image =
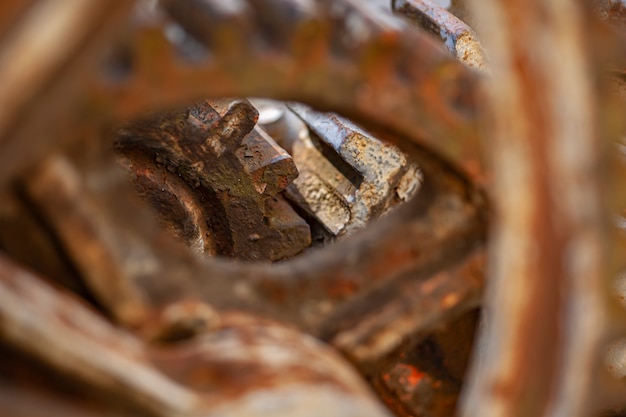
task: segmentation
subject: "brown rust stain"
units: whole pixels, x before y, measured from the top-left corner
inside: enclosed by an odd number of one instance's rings
[[[520,329],[516,332],[518,336],[513,375],[513,379],[496,388],[503,396],[518,399],[514,403],[527,405],[528,410],[518,410],[521,415],[532,410],[543,412],[550,397],[558,364],[558,354],[560,350],[559,325],[561,290],[566,275],[561,266],[565,248],[563,231],[556,229],[557,220],[552,217],[557,211],[552,203],[556,190],[552,189],[550,180],[555,174],[549,169],[549,141],[553,134],[550,117],[551,110],[544,107],[546,103],[543,99],[539,99],[549,87],[544,79],[544,75],[530,64],[531,58],[520,51],[528,51],[526,44],[513,48],[518,54],[516,61],[516,69],[520,77],[522,100],[520,109],[532,123],[528,126],[530,130],[525,136],[529,141],[528,148],[531,152],[527,161],[532,165],[533,176],[527,180],[531,181],[533,194],[527,197],[533,201],[532,217],[529,221],[527,232],[529,236],[534,236],[534,254],[527,254],[527,269],[523,271],[511,271],[521,280],[525,275],[529,289],[531,302],[525,307],[523,316],[520,321]],[[542,368],[541,374],[535,371]],[[525,381],[524,385],[518,382]]]

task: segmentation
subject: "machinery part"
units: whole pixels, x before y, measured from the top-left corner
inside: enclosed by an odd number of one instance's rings
[[[205,264],[181,254],[180,248],[168,243],[163,233],[150,228],[150,217],[140,204],[131,206],[133,192],[124,175],[114,166],[86,159],[85,155],[104,155],[103,149],[91,149],[96,144],[87,142],[75,152],[81,166],[74,166],[66,159],[48,162],[40,175],[28,175],[28,194],[51,229],[58,229],[57,235],[79,267],[87,283],[100,302],[119,320],[136,327],[145,328],[151,310],[164,308],[180,299],[204,299],[220,309],[246,311],[272,317],[283,322],[291,322],[336,345],[356,363],[365,374],[375,377],[394,352],[408,342],[416,343],[448,317],[452,318],[477,304],[483,283],[480,261],[466,273],[461,271],[429,276],[430,272],[474,249],[484,228],[477,196],[458,194],[466,185],[440,165],[424,162],[425,173],[439,173],[426,183],[422,198],[410,202],[369,231],[358,241],[347,240],[342,248],[357,255],[359,248],[374,248],[374,253],[365,251],[346,262],[341,253],[323,251],[270,267],[236,265],[215,260]],[[86,257],[84,250],[90,246],[97,250],[98,257]],[[151,233],[146,240],[137,239],[140,233]],[[413,218],[417,207],[423,218]],[[107,142],[100,142],[100,148],[106,148]],[[157,242],[158,252],[150,247]],[[131,288],[124,286],[129,282],[135,285]],[[328,271],[324,276],[317,268]]]
[[[38,2],[13,2],[0,8],[1,21],[6,23],[2,48],[2,92],[4,112],[0,132],[0,146],[2,155],[12,155],[3,159],[0,170],[0,182],[4,183],[20,169],[25,169],[37,159],[45,156],[62,137],[55,135],[56,140],[38,128],[45,126],[72,130],[81,124],[79,119],[87,117],[85,113],[74,121],[69,121],[63,116],[72,113],[78,104],[74,99],[81,95],[80,83],[87,81],[89,74],[99,74],[99,67],[102,51],[107,48],[119,33],[119,28],[127,18],[133,6],[132,2],[115,1],[104,4],[94,1],[78,4],[69,4],[56,0],[47,0]],[[40,146],[27,144],[28,139],[40,135]],[[60,20],[50,19],[50,16],[62,16]],[[89,108],[83,100],[82,105],[84,109]],[[17,16],[21,18],[13,20]]]
[[[436,331],[417,345],[400,352],[395,360],[383,369],[374,382],[385,403],[399,416],[447,416],[454,415],[458,406],[457,402],[462,388],[467,367],[471,354],[478,315],[477,311],[473,311],[449,323],[442,329]]]
[[[292,154],[300,173],[299,177],[287,188],[285,193],[291,202],[300,208],[302,213],[306,213],[313,230],[316,245],[332,242],[339,236],[346,236],[362,227],[370,221],[383,215],[400,203],[407,201],[417,194],[421,178],[417,165],[408,161],[406,157],[397,147],[385,144],[344,118],[334,113],[320,113],[300,103],[287,104],[272,100],[254,99],[254,104],[259,108],[260,116],[259,124],[279,143]]]
[[[447,416],[456,409],[468,360],[473,344],[473,334],[476,324],[476,313],[465,300],[473,298],[472,292],[478,292],[484,277],[484,253],[478,252],[461,264],[422,283],[402,286],[394,304],[367,315],[352,329],[343,331],[333,340],[333,344],[349,354],[367,376],[385,403],[399,416]],[[375,356],[386,343],[393,343],[402,333],[404,337],[401,344],[386,355]],[[392,318],[394,325],[393,329],[383,324]],[[379,327],[383,329],[376,334],[370,329]],[[409,326],[404,333],[397,330],[404,326]],[[469,308],[470,312],[459,314]]]
[[[587,40],[592,32],[590,13],[580,1],[512,1],[491,0],[472,3],[474,10],[485,8],[490,11],[483,18],[481,38],[489,51],[493,79],[488,88],[490,154],[496,172],[491,193],[498,216],[491,247],[493,271],[486,297],[487,328],[484,337],[484,353],[476,358],[474,376],[469,381],[466,405],[461,414],[469,416],[585,416],[596,413],[609,405],[609,392],[617,388],[616,381],[610,382],[600,365],[609,336],[611,295],[608,289],[612,273],[610,230],[610,216],[601,192],[603,185],[616,175],[601,169],[606,151],[599,126],[598,91],[595,87]],[[617,190],[617,184],[612,182],[610,190]]]
[[[89,290],[108,311],[125,323],[136,325],[142,322],[148,313],[148,308],[143,292],[130,282],[130,277],[145,274],[146,266],[141,263],[142,257],[134,255],[130,248],[135,246],[134,240],[123,235],[115,235],[109,224],[110,210],[127,217],[126,209],[133,209],[128,206],[119,211],[109,209],[104,211],[101,206],[104,201],[110,204],[112,198],[121,198],[124,194],[119,192],[106,198],[102,193],[91,191],[82,174],[66,156],[53,155],[29,172],[24,181],[22,193],[26,194],[26,201],[36,207],[36,215],[45,225],[45,231],[53,231],[56,243],[62,246],[64,259],[70,260],[66,268],[77,272]],[[92,181],[102,192],[102,177],[97,181]],[[127,179],[118,175],[117,181]],[[109,177],[105,182],[111,182],[114,178]],[[124,223],[120,228],[127,228]]]
[[[247,101],[236,101],[229,105],[217,102],[198,103],[187,110],[157,115],[131,124],[120,130],[116,146],[117,152],[125,157],[127,168],[133,172],[135,185],[171,228],[189,246],[202,253],[233,257],[244,260],[277,260],[294,256],[311,244],[309,225],[278,195],[299,174],[291,157],[260,129],[254,125],[258,116],[256,109]],[[221,107],[219,114],[215,106]]]
[[[349,115],[381,139],[395,141],[417,161],[424,174],[423,200],[408,203],[371,230],[356,234],[331,250],[270,268],[196,259],[166,240],[153,239],[152,226],[143,222],[143,210],[131,211],[138,223],[127,230],[121,218],[108,224],[112,234],[144,237],[131,250],[146,248],[146,256],[156,267],[130,279],[146,296],[153,311],[166,306],[168,299],[202,297],[218,310],[243,309],[297,325],[328,340],[343,340],[341,332],[350,332],[361,317],[383,312],[404,294],[402,306],[372,325],[368,337],[352,338],[358,345],[343,344],[342,348],[363,370],[374,369],[407,340],[418,340],[428,326],[435,327],[477,303],[481,284],[457,297],[445,297],[428,309],[424,323],[413,311],[420,311],[429,282],[440,282],[443,289],[462,284],[438,276],[437,272],[462,263],[482,245],[486,231],[487,206],[482,195],[460,172],[481,174],[485,172],[474,124],[478,89],[475,75],[449,57],[422,34],[409,31],[392,19],[368,17],[367,7],[349,1],[293,2],[274,0],[285,8],[271,9],[254,0],[237,3],[239,8],[224,8],[224,2],[181,0],[165,2],[172,16],[209,48],[215,59],[197,67],[182,66],[167,51],[158,31],[145,30],[135,39],[139,45],[150,42],[151,48],[137,47],[134,75],[115,92],[98,88],[97,79],[83,85],[83,93],[69,93],[57,112],[72,115],[63,122],[34,111],[28,125],[16,122],[10,132],[13,143],[28,143],[0,163],[0,184],[16,174],[64,136],[63,123],[83,127],[79,120],[93,122],[88,132],[93,132],[109,117],[129,117],[153,105],[160,106],[194,98],[201,94],[234,96],[261,95],[298,100]],[[517,219],[529,221],[531,234],[523,230],[528,249],[536,239],[550,257],[526,252],[516,255],[507,245],[507,256],[496,265],[532,265],[530,270],[516,269],[507,296],[518,290],[537,289],[540,316],[527,315],[517,323],[540,322],[539,332],[521,340],[524,350],[513,344],[509,355],[534,355],[547,345],[553,358],[564,345],[552,342],[556,323],[567,330],[568,346],[562,361],[572,367],[558,370],[552,360],[544,370],[551,376],[562,370],[561,377],[540,379],[529,365],[505,385],[477,384],[472,397],[477,408],[496,403],[488,412],[513,411],[510,415],[527,411],[564,410],[566,397],[560,397],[547,408],[546,393],[540,393],[538,402],[525,403],[522,389],[537,380],[550,384],[551,392],[575,392],[576,407],[566,416],[588,412],[593,370],[589,367],[601,344],[593,328],[589,338],[574,338],[576,326],[594,324],[588,319],[602,314],[603,305],[596,303],[602,281],[594,266],[584,278],[571,262],[589,260],[591,266],[601,264],[599,225],[604,219],[593,204],[586,228],[572,218],[572,210],[586,206],[579,196],[573,162],[581,162],[585,177],[580,180],[596,198],[599,188],[597,173],[587,163],[597,154],[587,146],[573,150],[562,141],[551,141],[561,130],[537,129],[540,121],[558,119],[569,112],[532,113],[528,104],[517,120],[506,106],[494,105],[493,114],[508,115],[517,135],[513,143],[526,151],[531,143],[541,157],[534,164],[530,152],[506,153],[504,123],[497,130],[500,140],[492,152],[500,173],[516,161],[537,175],[555,170],[567,188],[565,199],[534,198],[557,195],[557,181],[550,181],[548,189],[533,181],[530,203],[521,202],[519,208],[533,207],[517,216],[512,202],[523,200],[523,188],[511,187],[502,195],[494,195],[502,211],[505,236],[513,237]],[[507,307],[492,296],[490,316],[500,319],[491,348],[521,332],[534,330],[532,325],[507,327]],[[581,114],[578,100],[563,100],[567,91],[561,87],[550,94],[585,123],[593,112]],[[592,256],[565,256],[568,244],[589,236]],[[574,44],[568,42],[541,50],[542,60],[552,51],[579,51],[584,43],[578,31]],[[505,83],[513,68],[499,65],[510,61],[501,48],[494,69],[495,79]],[[584,128],[572,132],[575,144],[588,145],[594,133]],[[568,24],[550,26],[548,39],[563,41]],[[540,2],[532,2],[532,13],[520,22],[541,22]],[[524,16],[523,2],[511,2],[506,16]],[[52,103],[56,91],[43,89],[37,96],[43,106]],[[88,98],[99,104],[96,111],[72,112]],[[539,97],[541,82],[531,90],[513,89],[524,97]],[[494,362],[478,363],[477,376],[498,367]],[[497,185],[502,191],[518,170],[512,168]],[[516,35],[505,37],[504,45],[528,41]],[[529,60],[531,73],[547,62]],[[539,221],[542,215],[555,220],[556,228]],[[555,159],[551,146],[569,151]],[[571,303],[570,315],[555,307]],[[507,286],[499,269],[498,290]],[[554,3],[550,3],[548,17],[555,18]],[[529,49],[513,49],[526,59]],[[573,360],[581,353],[586,355],[578,364]],[[363,341],[374,340],[371,351]],[[536,34],[545,32],[528,23]],[[102,211],[114,209],[114,205],[102,206]],[[510,309],[520,309],[520,304],[513,302]],[[585,306],[586,294],[594,300]],[[560,85],[556,76],[546,78]],[[117,319],[129,326],[122,315]],[[546,140],[549,146],[533,141]],[[546,243],[555,243],[555,252]],[[415,288],[414,297],[406,288]]]
[[[252,128],[244,122],[256,120],[258,112],[246,101],[234,103],[229,107],[217,101],[196,104],[185,111],[160,114],[130,124],[120,131],[116,147],[126,166],[134,175],[134,181],[141,195],[147,199],[172,232],[195,251],[213,256],[220,255],[245,260],[267,259],[275,261],[291,257],[311,245],[311,234],[307,224],[278,193],[284,190],[291,201],[326,229],[325,233],[333,238],[351,233],[390,210],[394,206],[413,197],[419,188],[420,176],[416,164],[410,164],[396,147],[382,143],[347,120],[333,114],[321,114],[294,102],[288,108],[281,104],[256,101],[273,113],[265,122],[282,143],[287,143],[295,161],[259,127]],[[221,117],[233,122],[217,122],[216,106],[221,107]],[[300,117],[306,124],[294,124],[293,117]],[[229,129],[221,126],[234,125]]]
[[[238,310],[273,317],[281,321],[295,324],[327,340],[337,340],[344,352],[353,358],[362,371],[372,376],[407,339],[416,343],[440,323],[443,317],[454,317],[477,304],[483,279],[456,280],[454,276],[434,275],[436,271],[460,261],[481,246],[485,231],[485,200],[463,178],[429,153],[414,146],[410,147],[410,158],[417,158],[430,180],[425,184],[423,199],[411,203],[360,236],[331,251],[321,251],[312,256],[271,267],[238,265],[217,260],[206,262],[191,257],[159,233],[140,206],[135,206],[125,183],[115,180],[120,177],[102,158],[89,159],[84,156],[105,155],[106,146],[97,146],[98,141],[83,141],[75,153],[76,174],[69,170],[59,170],[57,180],[78,184],[79,193],[66,199],[51,192],[47,199],[57,199],[70,207],[83,204],[78,197],[99,202],[90,205],[94,210],[90,215],[106,226],[108,236],[115,236],[114,240],[102,239],[103,249],[116,264],[113,278],[95,274],[89,288],[118,321],[134,328],[145,328],[151,310],[164,308],[178,298],[202,298],[221,310]],[[160,70],[170,68],[172,61],[163,62],[164,66],[149,63],[152,75],[146,79],[143,57],[139,53],[136,70],[139,80],[159,80]],[[91,93],[103,110],[114,95],[95,87]],[[62,223],[61,204],[45,217],[51,230]],[[423,41],[436,57],[454,70],[456,64],[428,41]],[[110,278],[133,283],[137,287],[114,297],[115,291],[125,291],[123,286],[106,287]],[[116,301],[133,299],[139,314],[128,314]],[[155,96],[148,92],[130,104],[137,110]],[[369,315],[370,319],[352,336],[350,331],[361,315]],[[96,131],[104,114],[98,113],[88,131]],[[124,87],[132,96],[142,82],[138,82]],[[128,110],[128,95],[123,106],[111,106],[110,111]],[[357,17],[361,6],[343,11]],[[389,139],[388,132],[374,132],[377,137]],[[159,89],[167,97],[169,91],[165,82]],[[394,317],[402,318],[402,326],[393,326]],[[190,90],[176,88],[176,94],[191,94]],[[47,208],[48,202],[43,198],[36,204]],[[376,320],[377,312],[386,312],[383,320]],[[71,247],[80,248],[80,240],[72,243]],[[219,82],[209,84],[215,88],[224,85]],[[220,25],[208,25],[218,31]],[[256,60],[253,55],[245,59]]]
[[[594,5],[597,9],[597,11],[600,15],[602,19],[606,21],[610,24],[618,28],[623,27],[624,22],[626,18],[626,8],[622,1],[608,0],[595,0]]]
[[[618,85],[623,100],[626,89],[626,62],[624,59],[626,47],[626,30],[625,26],[626,20],[626,6],[622,1],[606,0],[595,0],[593,3],[595,11],[599,15],[603,22],[607,23],[604,28],[607,33],[604,40],[608,46],[608,56],[601,55],[601,59],[609,61],[608,67],[614,76],[614,80]]]
[[[300,171],[300,175],[286,191],[288,198],[293,201],[317,219],[334,236],[347,235],[363,227],[370,221],[379,217],[396,205],[413,197],[417,192],[421,178],[417,165],[408,161],[403,153],[396,147],[382,143],[349,121],[335,114],[317,112],[303,105],[292,103],[288,107],[304,121],[309,130],[309,134],[305,134],[293,141],[292,150],[294,159]]]
[[[50,365],[92,387],[108,393],[114,401],[123,401],[134,406],[144,415],[171,416],[175,415],[234,416],[248,415],[267,416],[311,416],[320,413],[353,416],[388,416],[387,411],[373,400],[365,385],[337,354],[312,338],[282,326],[234,313],[221,315],[202,337],[175,345],[146,345],[133,335],[111,325],[85,307],[81,302],[46,285],[2,256],[0,260],[0,328],[5,340],[43,360]]]
[[[60,249],[58,243],[47,230],[45,225],[36,213],[32,204],[25,200],[24,194],[15,189],[7,189],[2,192],[0,210],[0,246],[3,252],[9,254],[13,260],[24,265],[28,265],[34,270],[38,271],[49,279],[82,296],[89,297],[81,277],[66,261],[66,252]]]
[[[344,352],[352,357],[363,372],[372,376],[406,340],[416,343],[447,317],[455,317],[478,302],[483,279],[456,280],[454,276],[434,275],[436,271],[458,262],[481,246],[485,231],[485,200],[456,172],[418,147],[410,146],[410,158],[417,158],[430,179],[424,187],[423,199],[412,203],[341,247],[272,267],[235,264],[218,260],[207,262],[193,258],[172,243],[149,221],[150,217],[140,205],[136,205],[126,184],[117,171],[107,164],[105,143],[87,139],[72,151],[74,170],[52,170],[57,181],[78,185],[70,196],[57,195],[52,188],[44,199],[34,200],[37,207],[41,206],[44,220],[52,230],[66,223],[67,207],[81,207],[83,196],[93,210],[82,220],[95,225],[96,237],[105,230],[101,240],[103,257],[89,260],[94,271],[98,271],[97,260],[108,259],[116,264],[106,269],[113,272],[111,277],[84,270],[91,290],[104,307],[120,322],[133,328],[145,329],[152,310],[163,309],[179,298],[202,298],[221,310],[237,310],[272,317],[283,322],[292,323],[326,340],[337,340]],[[136,66],[137,82],[123,87],[131,96],[141,89],[142,80],[159,80],[161,69],[170,69],[174,58],[167,58],[163,65],[146,64],[139,48]],[[108,102],[117,96],[94,86],[91,92],[100,112],[85,116],[75,126],[89,126],[88,132],[98,131]],[[128,101],[130,96],[108,109],[112,111],[135,109],[156,96],[147,91],[136,101]],[[351,336],[350,331],[361,315],[369,315],[368,324],[358,327],[358,332]],[[454,68],[454,62],[426,40],[435,55]],[[159,89],[161,93],[192,94],[188,89],[169,90],[165,82]],[[123,285],[106,286],[111,279],[134,284],[135,288],[126,289]],[[121,302],[133,299],[135,308],[130,315]],[[82,247],[79,239],[65,244],[73,249]],[[388,132],[374,132],[377,137],[389,139]],[[393,326],[394,317],[402,319],[402,326]],[[351,14],[361,13],[358,7],[345,10]],[[142,42],[150,40],[143,32],[138,39]],[[146,79],[146,68],[157,71]],[[72,237],[68,233],[60,235],[62,241]],[[375,318],[382,312],[386,312],[382,321]],[[214,88],[224,85],[217,82],[209,84]],[[218,31],[220,25],[208,25]],[[51,206],[47,200],[58,202]],[[245,59],[256,60],[253,55]]]
[[[455,57],[470,67],[483,70],[487,69],[487,61],[484,50],[475,33],[469,26],[452,13],[434,3],[430,0],[393,0],[393,10],[407,16],[409,20],[443,40],[445,46]]]

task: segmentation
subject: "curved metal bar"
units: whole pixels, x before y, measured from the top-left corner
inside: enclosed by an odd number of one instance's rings
[[[590,21],[580,1],[507,1],[474,2],[475,15],[483,20],[481,37],[489,51],[493,79],[489,89],[490,135],[490,153],[495,173],[492,195],[498,219],[491,244],[492,272],[486,298],[487,322],[483,352],[475,358],[475,372],[470,380],[463,416],[587,416],[603,406],[597,382],[601,369],[598,365],[602,353],[608,320],[606,287],[609,259],[606,247],[609,216],[601,192],[606,173],[601,168],[605,151],[598,130],[598,115],[594,107],[597,99],[586,40]]]

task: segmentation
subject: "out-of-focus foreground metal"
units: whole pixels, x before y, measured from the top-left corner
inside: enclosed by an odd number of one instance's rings
[[[0,402],[11,415],[268,415],[441,416],[454,414],[461,387],[466,391],[460,415],[589,415],[617,407],[624,387],[602,367],[606,346],[621,335],[623,314],[610,287],[620,267],[620,236],[610,221],[624,207],[610,141],[622,133],[619,102],[606,78],[620,71],[621,36],[593,14],[592,6],[606,13],[606,2],[587,6],[573,1],[478,1],[472,6],[476,33],[456,17],[426,0],[395,1],[389,4],[351,0],[176,0],[125,2],[39,0],[5,2],[0,8],[0,244],[0,348],[8,361],[1,365]],[[296,177],[291,159],[256,127],[256,112],[247,101],[221,102],[197,101],[222,97],[262,97],[299,102],[347,116],[380,139],[396,144],[423,176],[418,195],[375,223],[328,247],[273,264],[202,257],[198,253],[276,260],[295,255],[311,242],[307,227],[278,195]],[[330,116],[318,116],[296,104],[290,106],[319,137],[336,130],[345,135],[321,139],[342,161],[351,163],[363,181],[336,181],[334,193],[345,183],[346,218],[362,215],[359,225],[388,209],[389,193],[377,191],[417,171],[404,161],[392,170],[381,161],[388,182],[359,172],[360,154],[377,164],[361,140],[345,138],[362,130]],[[128,174],[116,162],[121,158],[143,194],[190,249],[170,236],[139,198]],[[483,324],[469,377],[464,372],[478,320]],[[348,220],[319,216],[318,222],[338,235]],[[490,267],[483,314],[479,315],[487,256]],[[370,197],[364,207],[350,198]],[[466,10],[461,1],[452,10]]]
[[[603,112],[610,111],[610,91],[601,91],[607,79],[596,51],[611,44],[599,45],[590,4],[565,1],[508,1],[475,2],[474,7],[489,55],[492,78],[488,84],[489,142],[494,174],[491,193],[497,215],[490,247],[492,265],[485,306],[488,319],[483,348],[468,387],[466,410],[468,415],[479,416],[577,416],[598,414],[611,396],[611,384],[601,364],[607,340],[623,320],[623,313],[610,315],[616,294],[610,294],[608,284],[617,274],[615,259],[623,257],[611,228],[612,218],[605,193],[613,193],[619,188],[615,170],[606,169],[613,126],[602,126]]]

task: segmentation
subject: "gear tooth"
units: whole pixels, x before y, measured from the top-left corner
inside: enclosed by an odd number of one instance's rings
[[[263,188],[263,195],[272,196],[286,188],[298,175],[298,171],[292,157],[282,148],[261,128],[256,126],[250,134],[245,137],[236,153],[244,168],[253,181]]]
[[[246,260],[277,260],[294,255],[308,247],[311,241],[309,226],[286,204],[268,205],[267,200],[273,198],[297,177],[297,170],[291,156],[262,131],[255,128],[259,112],[246,100],[206,100],[193,105],[184,112],[162,113],[159,117],[168,127],[167,136],[162,130],[162,124],[152,124],[139,121],[127,128],[131,133],[118,138],[120,145],[116,147],[119,153],[133,161],[127,165],[136,175],[135,182],[174,234],[198,251],[212,255],[230,256]],[[157,163],[155,155],[161,160],[173,162],[166,166]],[[281,220],[271,221],[277,215]]]
[[[266,199],[265,208],[269,226],[278,231],[283,238],[281,241],[281,246],[274,252],[277,259],[294,256],[303,250],[302,246],[300,242],[306,243],[306,247],[310,246],[312,240],[310,226],[303,218],[299,216],[289,203],[280,195]]]
[[[231,101],[229,105],[225,100],[214,100],[208,102],[221,117],[218,119],[209,127],[210,133],[206,140],[207,142],[211,142],[211,146],[215,147],[222,148],[220,155],[227,151],[232,152],[240,146],[243,140],[254,128],[258,119],[258,111],[246,100],[239,100]],[[215,144],[216,141],[222,142],[220,147]]]
[[[347,235],[388,211],[399,202],[408,200],[417,193],[421,180],[417,166],[407,160],[406,156],[396,147],[382,142],[350,121],[332,113],[320,113],[302,104],[290,103],[287,107],[306,124],[309,133],[294,142],[293,149],[294,160],[303,175],[294,181],[294,187],[299,191],[289,190],[288,194],[335,236]],[[349,212],[345,221],[337,223],[341,217],[336,213],[343,213],[346,208]],[[325,190],[326,204],[320,204],[320,190]]]

